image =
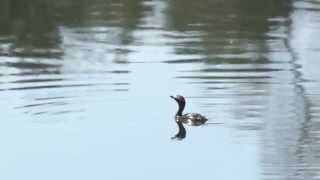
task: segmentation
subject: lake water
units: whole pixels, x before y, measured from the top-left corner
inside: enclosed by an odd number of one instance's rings
[[[36,180],[84,180],[93,179],[100,180],[151,179],[254,180],[264,179],[273,180],[307,180],[320,179],[320,0],[259,1],[253,0],[202,0],[198,1],[186,0],[67,0],[63,1],[35,0],[26,1],[12,0],[0,0],[0,105],[1,109],[0,132],[0,179],[7,180],[31,179]],[[187,126],[187,137],[180,141],[169,139],[178,132],[174,117],[178,105],[168,96],[177,94],[185,95],[187,102],[186,112],[199,112],[209,117],[209,125],[198,127]]]

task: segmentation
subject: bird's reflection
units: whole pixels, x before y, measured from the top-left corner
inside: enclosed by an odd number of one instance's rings
[[[183,140],[186,136],[186,130],[181,120],[180,120],[176,118],[175,122],[177,123],[178,127],[178,133],[170,139],[172,139],[175,140],[173,139],[179,140]]]
[[[186,138],[186,134],[187,134],[186,130],[183,124],[183,121],[181,119],[177,118],[176,117],[175,121],[178,126],[178,130],[177,134],[176,134],[172,137],[170,138],[173,140],[184,140],[182,139]],[[221,125],[224,123],[218,123],[220,122],[215,123],[209,122],[210,123],[206,123],[200,126],[216,125]],[[192,125],[188,124],[191,126],[195,126],[197,125]]]

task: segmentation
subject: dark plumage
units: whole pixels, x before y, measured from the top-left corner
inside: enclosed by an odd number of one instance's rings
[[[185,107],[186,102],[184,97],[180,95],[175,96],[177,97],[171,96],[170,97],[172,98],[177,102],[179,107],[177,112],[175,116],[176,122],[181,122],[185,124],[196,126],[198,126],[204,124],[208,119],[204,116],[200,114],[196,113],[192,113],[182,114]]]
[[[197,126],[204,124],[208,119],[204,116],[200,114],[196,113],[192,113],[182,114],[185,107],[185,99],[183,96],[179,95],[175,96],[177,97],[171,96],[170,97],[172,98],[177,102],[179,107],[177,112],[175,116],[175,120],[178,126],[179,130],[178,133],[171,139],[176,139],[181,140],[185,138],[186,136],[186,130],[184,126],[183,127],[183,123],[186,124],[190,125]]]

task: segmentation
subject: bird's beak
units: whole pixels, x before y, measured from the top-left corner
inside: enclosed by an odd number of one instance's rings
[[[169,96],[173,99],[175,100],[177,99],[173,96]]]

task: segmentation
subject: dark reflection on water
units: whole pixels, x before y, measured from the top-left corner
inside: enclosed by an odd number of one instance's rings
[[[320,116],[319,81],[319,50],[320,4],[314,0],[281,1],[275,0],[262,1],[178,0],[174,1],[146,0],[67,0],[63,1],[35,0],[0,0],[0,101],[1,111],[0,138],[4,148],[0,152],[1,160],[0,167],[0,179],[22,179],[20,174],[33,179],[47,179],[55,168],[53,179],[69,179],[74,176],[78,179],[223,179],[319,179],[319,124],[317,120]],[[176,126],[173,118],[176,108],[168,98],[169,94],[184,94],[188,100],[186,112],[198,112],[208,115],[210,125],[201,127],[186,127],[187,138],[180,142],[170,141],[169,136],[175,132]],[[189,172],[184,174],[176,172]]]
[[[11,1],[3,0],[1,3],[1,9],[0,13],[1,17],[0,22],[1,26],[0,33],[3,37],[4,48],[0,48],[0,54],[5,55],[23,56],[25,57],[29,56],[34,57],[61,57],[62,51],[59,45],[61,42],[61,37],[59,33],[58,25],[56,23],[53,5],[48,1],[27,1],[15,0]]]

